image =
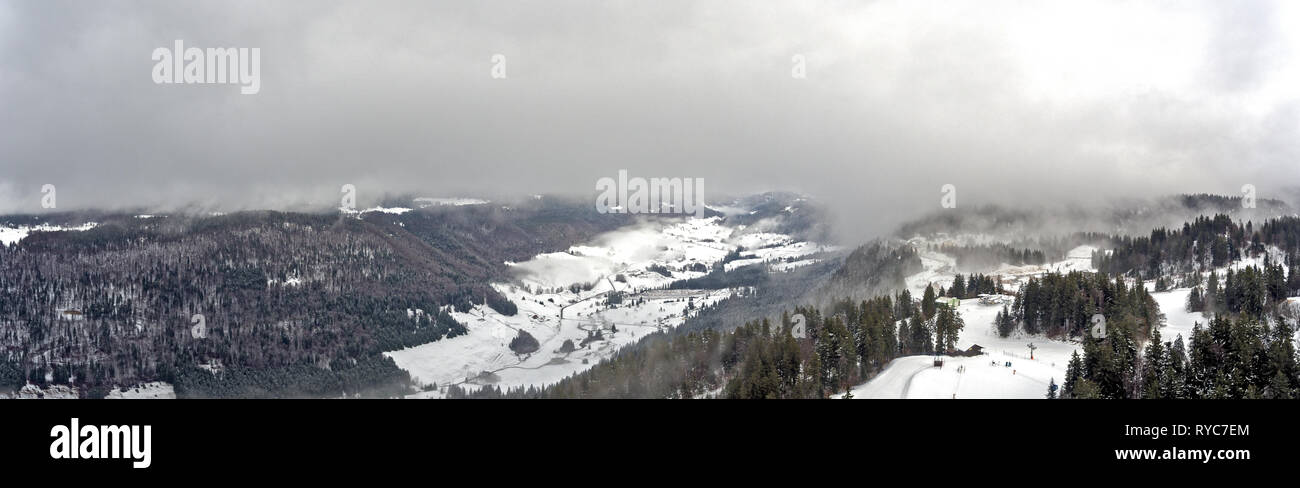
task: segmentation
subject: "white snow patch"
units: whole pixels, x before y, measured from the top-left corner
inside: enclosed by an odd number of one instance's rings
[[[175,399],[176,395],[172,384],[164,382],[150,382],[130,387],[114,387],[110,393],[105,397],[108,399]]]
[[[361,213],[378,212],[399,215],[410,211],[413,209],[402,207],[374,207],[361,211]]]
[[[55,226],[44,224],[33,226],[0,227],[0,244],[11,245],[19,242],[33,232],[77,231],[83,231],[88,230],[97,226],[97,222],[91,222],[76,226]]]
[[[454,197],[449,198],[443,197],[420,197],[413,200],[420,208],[424,208],[432,206],[454,206],[473,205],[486,204],[490,201],[483,199]]]

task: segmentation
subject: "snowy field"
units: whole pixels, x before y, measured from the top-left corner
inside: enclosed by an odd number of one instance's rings
[[[489,203],[488,200],[475,198],[453,197],[420,197],[413,200],[420,208],[426,208],[432,206],[450,206],[479,205]]]
[[[116,386],[104,397],[108,399],[175,399],[176,397],[173,385],[165,382],[150,382],[127,387],[120,387]],[[80,389],[74,386],[62,385],[50,385],[45,388],[29,383],[11,395],[0,393],[0,399],[10,398],[23,399],[76,399],[80,397]]]
[[[105,397],[108,399],[175,399],[176,397],[173,385],[163,382],[151,382],[129,387],[114,387],[110,393]]]
[[[77,231],[84,231],[95,227],[97,223],[92,222],[77,226],[66,227],[58,226],[53,226],[44,224],[35,226],[18,226],[14,227],[0,226],[0,244],[5,245],[12,245],[22,240],[33,232]]]
[[[520,308],[516,316],[504,316],[480,305],[467,313],[451,313],[456,320],[468,326],[469,334],[385,353],[423,385],[437,384],[438,389],[411,395],[417,398],[439,398],[450,384],[470,390],[487,385],[504,388],[547,385],[584,370],[651,333],[680,326],[694,309],[728,298],[740,290],[660,290],[673,281],[704,276],[708,270],[741,245],[754,263],[767,262],[771,270],[785,270],[816,261],[802,257],[831,249],[773,233],[741,233],[714,217],[649,222],[613,231],[562,252],[542,254],[522,263],[507,263],[517,271],[517,282],[492,285]],[[520,357],[507,347],[521,329],[540,341],[540,350]],[[628,293],[623,303],[611,307],[602,302],[610,290]],[[591,284],[592,288],[575,293],[568,288],[574,284]],[[567,339],[577,348],[567,353],[560,350]],[[582,342],[599,329],[602,339]],[[650,269],[668,269],[671,277]]]
[[[50,385],[45,388],[29,383],[10,395],[0,393],[0,399],[8,398],[25,399],[75,399],[79,398],[78,389],[65,385]]]
[[[1204,328],[1208,323],[1208,319],[1202,312],[1188,312],[1185,307],[1191,288],[1182,288],[1163,292],[1151,294],[1159,306],[1161,312],[1165,317],[1165,326],[1160,329],[1161,338],[1163,342],[1174,342],[1177,337],[1181,336],[1185,346],[1189,345],[1192,331],[1196,323],[1200,323]]]

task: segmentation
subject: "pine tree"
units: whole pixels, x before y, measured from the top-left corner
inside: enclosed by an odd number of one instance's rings
[[[1300,380],[1297,376],[1298,371],[1296,353],[1293,342],[1293,330],[1285,318],[1277,317],[1276,324],[1272,327],[1270,341],[1268,349],[1268,368],[1271,373],[1270,383],[1267,389],[1267,396],[1274,398],[1293,398]]]
[[[1014,331],[1015,323],[1007,306],[1004,304],[1003,308],[998,314],[996,318],[996,322],[999,334],[1002,337],[1007,337]]]
[[[1216,313],[1221,310],[1223,302],[1223,295],[1219,288],[1219,279],[1216,271],[1211,271],[1207,281],[1205,292],[1203,296],[1203,310],[1209,313]]]
[[[921,309],[923,318],[927,320],[934,316],[936,307],[935,298],[936,300],[935,292],[932,286],[927,286],[924,292],[922,300]]]
[[[1205,305],[1202,296],[1201,287],[1197,286],[1192,288],[1189,293],[1186,308],[1187,312],[1200,312],[1204,310]]]
[[[931,332],[929,328],[929,322],[924,320],[919,316],[912,316],[910,327],[911,333],[911,350],[913,354],[931,354],[934,352]]]
[[[899,318],[910,318],[914,306],[912,296],[909,290],[903,289],[897,298],[895,315]]]
[[[1162,375],[1166,373],[1166,354],[1162,344],[1159,330],[1155,329],[1144,353],[1143,362],[1141,398],[1166,398],[1167,391],[1162,391],[1162,386],[1166,384]]]
[[[1067,398],[1075,398],[1075,388],[1083,378],[1083,370],[1084,366],[1077,350],[1072,353],[1071,358],[1067,366],[1066,374],[1061,393],[1062,397]]]
[[[958,311],[950,307],[945,306],[938,309],[935,321],[935,347],[938,353],[942,353],[953,350],[960,332],[964,327],[964,322]]]
[[[961,299],[966,297],[966,285],[965,280],[962,274],[956,274],[952,285],[948,291],[949,292],[949,296]]]

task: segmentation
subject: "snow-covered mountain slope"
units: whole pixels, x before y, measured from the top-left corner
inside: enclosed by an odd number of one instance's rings
[[[1073,271],[1096,272],[1091,262],[1092,253],[1099,248],[1089,245],[1078,246],[1067,252],[1064,259],[1039,265],[1012,265],[1005,263],[982,270],[959,270],[955,257],[929,249],[929,245],[986,245],[994,242],[986,236],[958,236],[954,238],[942,238],[916,236],[905,242],[916,249],[924,267],[923,271],[906,277],[906,283],[909,291],[917,297],[923,292],[926,286],[940,285],[946,288],[951,286],[957,273],[968,274],[975,272],[1002,278],[1004,287],[1009,291],[1015,291],[1031,277],[1051,272],[1066,273]]]
[[[944,357],[943,367],[934,367],[934,356],[910,356],[896,359],[878,375],[869,381],[852,389],[853,398],[1044,398],[1051,380],[1061,385],[1071,353],[1082,348],[1080,342],[1055,340],[1040,335],[1028,336],[1018,331],[1005,339],[998,335],[994,322],[1001,305],[982,303],[978,298],[960,301],[959,311],[966,325],[955,346],[963,350],[977,344],[988,354],[972,357]],[[1201,313],[1185,310],[1190,288],[1181,288],[1151,293],[1165,319],[1160,331],[1163,341],[1171,342],[1180,336],[1186,344],[1196,323],[1207,324],[1208,318]],[[1000,266],[981,272],[991,276],[1001,276],[1007,289],[1013,291],[1032,277],[1049,272],[1094,271],[1090,259],[1094,246],[1079,246],[1068,252],[1065,259],[1038,266]],[[906,278],[909,289],[915,295],[931,283],[951,286],[955,273],[955,260],[950,256],[926,249],[927,239],[917,238],[911,241],[919,250],[925,270]],[[1229,268],[1237,269],[1262,263],[1262,258],[1244,258],[1217,270],[1221,277]],[[1154,290],[1154,281],[1146,281],[1148,291]],[[1029,344],[1036,346],[1031,357]],[[966,238],[963,242],[978,242]]]
[[[816,261],[815,255],[835,248],[796,240],[787,235],[772,233],[745,233],[742,225],[731,226],[721,217],[651,221],[600,235],[587,244],[573,246],[565,252],[545,253],[523,262],[509,263],[517,272],[516,282],[492,284],[495,289],[518,306],[518,313],[508,317],[480,304],[468,313],[452,312],[452,316],[470,330],[464,335],[385,353],[423,385],[438,385],[438,389],[414,395],[418,397],[440,397],[451,384],[470,390],[486,384],[504,388],[547,385],[588,368],[648,334],[677,327],[695,310],[746,291],[742,288],[707,290],[663,289],[675,281],[703,277],[732,252],[744,248],[740,258],[725,264],[727,270],[746,265],[766,265],[769,271],[782,271],[795,263]],[[531,354],[517,355],[508,346],[522,330],[538,340],[540,348]],[[608,304],[609,292],[620,292],[622,303]],[[574,348],[571,352],[563,347],[570,340]]]

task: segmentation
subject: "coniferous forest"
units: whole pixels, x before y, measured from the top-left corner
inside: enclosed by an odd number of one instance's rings
[[[13,246],[0,246],[0,380],[0,389],[12,390],[25,383],[74,385],[83,396],[102,397],[111,387],[150,381],[172,382],[179,397],[232,397],[393,396],[410,390],[409,375],[379,353],[463,334],[466,329],[446,312],[483,304],[509,316],[516,307],[487,284],[506,276],[503,261],[524,259],[540,252],[565,248],[598,232],[625,224],[626,218],[595,218],[579,204],[547,199],[505,209],[489,206],[413,211],[402,215],[245,212],[227,215],[138,218],[128,215],[98,215],[99,225],[87,231],[35,232]]]

